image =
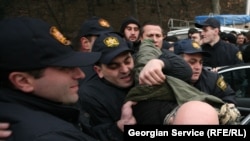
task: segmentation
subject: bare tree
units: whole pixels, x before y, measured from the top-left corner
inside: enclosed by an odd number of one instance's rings
[[[55,12],[54,12],[52,7],[50,6],[49,1],[50,0],[47,0],[45,1],[48,8],[49,12],[51,16],[55,21],[57,25],[57,26],[61,31],[62,27],[61,24],[58,20],[57,16],[55,14]]]
[[[137,20],[138,18],[137,5],[137,0],[130,0],[131,8],[132,14]]]
[[[212,0],[212,9],[214,14],[220,14],[220,8],[221,10],[220,4],[220,0]]]
[[[95,9],[94,2],[96,1],[90,0],[86,0],[87,4],[87,9],[88,13],[87,11],[89,17],[94,16],[95,16]]]
[[[162,16],[160,8],[160,5],[158,0],[156,0],[155,3],[157,11],[158,18],[161,26],[162,26]]]

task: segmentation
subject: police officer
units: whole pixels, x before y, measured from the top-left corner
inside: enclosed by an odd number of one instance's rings
[[[202,46],[203,50],[209,52],[211,56],[207,57],[204,57],[204,61],[202,65],[207,66],[214,68],[213,71],[217,71],[219,67],[237,64],[239,63],[243,63],[242,59],[242,55],[238,48],[234,45],[226,42],[220,39],[219,32],[220,34],[220,22],[214,18],[209,18],[202,23],[195,23],[195,26],[203,29],[201,33],[203,39],[202,40],[203,44]]]
[[[189,39],[178,42],[178,49],[175,44],[175,53],[179,55],[180,54],[189,65],[192,70],[192,74],[187,82],[195,87],[201,91],[219,98],[228,103],[232,103],[232,105],[236,104],[234,97],[235,93],[228,84],[226,84],[222,77],[219,76],[218,73],[206,70],[205,69],[203,73],[202,64],[202,59],[203,55],[208,55],[208,53],[201,50],[200,44]],[[139,124],[162,124],[165,117],[167,124],[172,123],[169,119],[177,111],[173,110],[176,105],[177,105],[175,101],[173,101],[171,97],[164,97],[167,95],[172,95],[170,90],[162,88],[159,84],[159,87],[154,89],[153,87],[149,88],[145,87],[136,87],[139,89],[132,89],[128,95],[127,99],[132,100],[139,101],[133,108],[133,112]],[[141,43],[149,43],[143,47],[139,50],[136,64],[139,64],[136,69],[143,64],[143,61],[147,59],[141,57],[144,53],[147,58],[151,57],[151,59],[157,57],[157,51],[159,55],[159,49],[155,47],[149,47],[151,43],[145,40]],[[190,89],[183,84],[181,87],[185,90]],[[159,63],[155,62],[153,67],[161,66]],[[158,71],[166,70],[164,69],[160,67]],[[189,94],[193,92],[190,91],[185,93]],[[162,93],[166,94],[163,96],[160,94]],[[144,90],[147,89],[148,91]],[[159,93],[155,92],[158,91]],[[172,110],[174,111],[170,112]]]
[[[95,41],[97,37],[101,34],[109,32],[113,32],[113,28],[109,22],[106,19],[99,17],[94,16],[90,18],[85,20],[82,24],[78,32],[76,37],[72,40],[72,44],[73,44],[72,48],[77,51],[84,52],[92,52],[92,48]],[[87,82],[90,79],[95,75],[95,73],[93,69],[93,66],[88,66],[84,67],[81,67],[81,69],[85,72],[86,76],[84,79],[80,80],[80,84]]]
[[[165,116],[172,113],[171,111],[177,107],[177,103],[175,98],[171,99],[171,91],[164,84],[163,88],[160,82],[156,87],[152,86],[153,87],[148,87],[148,85],[138,85],[129,91],[128,96],[127,94],[126,100],[130,100],[139,102],[133,107],[133,113],[136,119],[138,124],[163,124],[165,117],[173,117],[171,116]],[[174,65],[179,63],[186,62],[179,56],[177,56],[173,53],[167,50],[162,49],[163,35],[163,31],[160,25],[156,23],[152,22],[147,22],[142,25],[141,42],[140,48],[136,56],[135,62],[135,79],[136,84],[144,84],[143,81],[140,81],[141,73],[142,73],[141,68],[145,68],[150,67],[158,70],[158,72],[163,72],[167,75],[171,75],[186,81],[190,80],[192,74],[187,78],[183,77],[177,77],[179,72],[186,73],[181,70],[179,70],[173,73],[169,72],[167,68],[162,67],[161,63],[155,62],[150,66],[144,65],[149,61],[154,61],[157,57],[164,58],[167,60],[173,60],[168,66]],[[194,123],[194,118],[190,119],[190,117],[188,123]],[[204,114],[197,112],[198,113],[196,117],[199,117]],[[170,124],[176,124],[169,120],[165,120]],[[185,69],[190,68],[188,63]],[[188,87],[182,86],[182,90]],[[199,109],[199,104],[195,106]],[[189,113],[193,112],[191,109]],[[183,116],[182,119],[186,119]],[[162,83],[166,82],[164,80]],[[165,79],[168,80],[168,78]]]
[[[91,53],[81,53],[73,51],[70,47],[70,43],[56,27],[50,25],[39,19],[24,17],[12,18],[5,19],[0,22],[0,41],[1,45],[0,50],[0,88],[0,116],[1,122],[8,122],[10,125],[10,129],[14,132],[7,140],[63,140],[73,141],[82,140],[89,141],[94,139],[78,128],[79,109],[73,106],[78,100],[79,96],[77,92],[78,88],[78,79],[84,78],[85,74],[80,70],[79,66],[87,66],[94,63],[99,59],[101,54]]]
[[[211,55],[207,52],[202,50],[200,46],[197,42],[187,39],[178,42],[175,44],[175,48],[174,52],[177,54],[182,56],[185,61],[189,64],[192,69],[193,73],[190,83],[192,85],[198,89],[204,92],[218,97],[222,99],[223,101],[236,104],[235,97],[235,91],[231,88],[229,84],[226,83],[222,76],[217,73],[204,68],[202,63],[203,61],[203,57],[208,57]]]
[[[79,90],[80,100],[82,108],[86,110],[90,115],[90,122],[93,130],[95,134],[100,140],[107,141],[115,140],[120,141],[123,139],[123,126],[129,124],[134,124],[136,120],[129,122],[127,121],[125,116],[125,121],[121,110],[124,103],[125,98],[128,92],[134,85],[134,60],[131,53],[132,51],[128,46],[124,39],[118,34],[114,33],[106,33],[99,36],[96,40],[93,47],[93,52],[102,52],[101,58],[97,64],[94,67],[97,75],[89,81],[85,85],[81,85]],[[161,65],[166,66],[167,70],[170,70],[181,75],[188,75],[190,74],[184,71],[191,69],[187,65],[182,65],[184,61],[180,58],[179,60],[174,59],[171,61],[175,61],[179,63],[170,63],[168,59],[162,60],[158,59]],[[150,73],[156,76],[152,70]],[[145,77],[149,80],[152,79],[149,77]]]
[[[73,49],[77,51],[87,52],[91,52],[93,44],[95,40],[100,34],[113,31],[113,28],[107,20],[103,18],[94,16],[90,18],[85,20],[82,24],[78,32],[76,37],[74,38],[72,42],[73,46]]]

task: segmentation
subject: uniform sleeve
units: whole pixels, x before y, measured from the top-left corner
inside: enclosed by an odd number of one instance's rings
[[[250,52],[250,45],[246,45],[245,51],[244,49],[242,53],[243,60],[245,63],[249,63],[250,61],[250,54],[249,56]]]
[[[149,60],[154,59],[159,58],[159,57],[162,53],[160,49],[155,47],[152,41],[153,40],[147,39],[142,41],[140,46],[135,58],[135,65],[134,69],[135,73],[135,80],[136,84],[138,84],[139,74],[148,61],[151,61]]]
[[[98,97],[92,93],[93,89],[84,87],[86,88],[85,89],[81,91],[81,95],[79,100],[81,101],[81,108],[86,110],[86,111],[89,115],[89,122],[91,131],[93,135],[97,138],[102,141],[121,141],[123,138],[123,133],[117,126],[116,122],[119,117],[116,117],[120,115],[119,113],[112,113],[107,109],[109,105],[107,104],[104,106],[103,104],[105,100],[103,97]],[[115,103],[118,108],[119,106],[119,105]],[[99,90],[98,92],[102,93]]]
[[[99,140],[104,141],[122,141],[123,139],[123,134],[120,130],[116,125],[117,124],[108,123],[104,123],[106,124],[101,124],[97,126],[93,126],[92,129]]]
[[[166,50],[164,50],[163,54],[159,57],[164,63],[165,65],[163,70],[164,74],[178,78],[184,81],[189,82],[191,78],[192,74],[192,70],[188,63],[186,63],[186,62],[181,56],[177,55],[170,51]]]
[[[110,115],[107,114],[104,108],[102,108],[96,104],[93,103],[95,101],[90,101],[88,102],[92,102],[92,106],[94,107],[84,107],[90,109],[88,111],[91,116],[90,117],[90,123],[91,127],[90,128],[92,132],[92,134],[100,140],[103,141],[121,141],[123,137],[123,133],[117,126],[116,122],[113,121],[111,117],[110,119]],[[93,121],[94,120],[94,122],[98,121],[99,122],[98,124],[92,123]],[[93,120],[92,117],[96,117]],[[97,118],[98,116],[98,119],[96,119]]]
[[[99,141],[96,139],[91,137],[86,134],[81,132],[77,132],[74,130],[65,130],[63,131],[57,131],[49,133],[50,134],[45,134],[41,136],[36,137],[35,141]]]
[[[215,93],[218,97],[219,97],[224,101],[230,103],[235,103],[233,104],[237,105],[237,103],[235,99],[235,92],[228,83],[224,80],[223,76],[219,75],[218,74],[215,90],[216,88]]]
[[[233,44],[234,48],[233,46],[235,54],[235,60],[234,64],[239,64],[244,63],[243,56],[242,52],[239,50],[239,48],[234,45]]]
[[[137,85],[138,83],[139,73],[149,60],[153,59],[157,59],[156,58],[161,60],[164,62],[164,66],[163,70],[164,74],[168,75],[181,79],[185,81],[189,81],[192,75],[192,71],[190,67],[183,59],[183,58],[167,50],[165,50],[163,51],[158,48],[156,48],[151,40],[143,40],[141,44],[138,52],[136,56],[135,63],[135,80]]]
[[[230,103],[235,103],[233,104],[237,105],[237,103],[235,99],[235,92],[227,82],[223,76],[217,73],[213,72],[203,69],[202,72],[203,70],[202,76],[202,80],[198,81],[200,82],[199,86],[198,86],[200,90],[213,95],[220,98],[221,99],[225,102]]]

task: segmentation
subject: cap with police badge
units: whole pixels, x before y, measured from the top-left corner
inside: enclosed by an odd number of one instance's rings
[[[103,33],[110,32],[114,31],[113,30],[113,29],[108,21],[103,18],[95,17],[90,17],[92,18],[85,20],[87,21],[84,21],[78,33],[78,37],[81,37],[91,35],[99,35]]]
[[[219,28],[220,30],[220,22],[215,18],[211,18],[213,17],[207,19],[202,23],[195,23],[195,26],[198,28],[203,28],[205,26],[210,26],[214,28]]]
[[[69,67],[87,66],[92,64],[96,62],[100,57],[101,53],[87,53],[77,52],[73,51],[70,45],[70,41],[65,38],[61,33],[55,26],[51,26],[45,22],[39,19],[32,18],[26,17],[20,17],[18,18],[10,18],[0,21],[0,70],[9,70],[22,71],[38,69],[52,66]]]
[[[183,39],[185,40],[181,40],[175,43],[174,46],[174,53],[178,55],[186,53],[184,54],[191,54],[200,53],[204,56],[209,56],[211,55],[207,52],[202,50],[201,46],[196,42],[190,39]]]
[[[122,53],[127,51],[129,52],[133,52],[129,47],[127,43],[122,37],[119,33],[113,32],[109,32],[111,33],[106,33],[102,34],[96,39],[92,49],[93,52],[100,52],[102,53],[101,57],[99,61],[100,63],[107,64],[111,63],[112,60],[116,57]]]

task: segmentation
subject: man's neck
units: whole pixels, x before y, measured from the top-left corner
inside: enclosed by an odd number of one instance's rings
[[[214,42],[213,40],[210,44],[209,42],[210,46],[214,46],[220,39],[220,37],[218,36],[216,36]]]

